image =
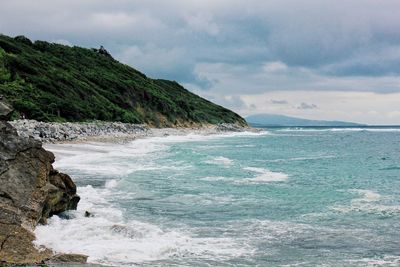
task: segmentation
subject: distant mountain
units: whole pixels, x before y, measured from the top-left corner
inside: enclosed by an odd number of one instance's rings
[[[159,127],[188,126],[208,124],[231,123],[246,125],[245,120],[237,114],[221,106],[215,104],[192,93],[174,81],[150,78],[133,68],[123,64],[114,59],[102,46],[98,49],[88,49],[75,46],[73,47],[42,41],[33,42],[24,36],[19,36],[12,38],[0,34],[0,92],[13,106],[17,114],[13,117],[24,117],[41,121],[87,121],[96,120],[141,123]]]
[[[335,121],[312,120],[293,117],[283,115],[269,114],[257,114],[246,117],[247,122],[253,125],[268,126],[303,126],[301,127],[308,126],[341,126],[339,127],[347,126],[351,127],[352,126],[364,126],[361,124],[351,122]]]

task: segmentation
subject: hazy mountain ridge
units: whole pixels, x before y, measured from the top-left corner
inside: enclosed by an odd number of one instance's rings
[[[32,42],[24,36],[11,37],[0,35],[0,94],[5,96],[12,104],[17,112],[14,117],[23,116],[27,118],[43,121],[88,121],[93,120],[116,121],[135,123],[144,123],[155,126],[186,126],[206,124],[231,123],[246,125],[245,120],[237,114],[227,109],[202,98],[190,92],[174,81],[152,79],[136,70],[113,59],[111,55],[103,48],[99,49],[90,49],[78,47],[73,47],[41,41]]]
[[[257,114],[246,117],[247,122],[253,125],[268,126],[342,126],[340,127],[347,126],[363,126],[363,124],[353,123],[354,122],[334,121],[316,120],[312,120],[300,118],[274,114]]]

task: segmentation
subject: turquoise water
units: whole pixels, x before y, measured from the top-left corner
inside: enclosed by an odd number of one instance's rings
[[[273,128],[258,134],[251,133],[229,134],[222,136],[201,136],[195,135],[137,140],[128,144],[102,144],[98,143],[54,145],[48,146],[57,156],[56,167],[72,175],[79,187],[78,192],[82,197],[79,209],[61,217],[53,217],[48,226],[41,226],[36,231],[38,242],[59,251],[89,254],[89,261],[118,266],[370,266],[400,266],[400,128],[366,129],[351,129]],[[92,213],[92,217],[83,216],[86,209]]]

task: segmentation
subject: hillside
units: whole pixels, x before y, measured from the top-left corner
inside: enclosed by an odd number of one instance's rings
[[[333,121],[311,120],[287,116],[283,115],[269,114],[257,114],[246,117],[247,122],[254,125],[267,126],[338,126],[343,127],[360,126],[363,124],[351,123],[353,122]]]
[[[12,104],[16,111],[13,118],[24,117],[41,121],[89,121],[93,120],[116,121],[135,123],[146,123],[152,126],[187,126],[203,124],[232,123],[246,125],[245,120],[238,115],[227,109],[204,99],[190,92],[174,81],[152,79],[136,70],[113,59],[111,55],[104,49],[90,49],[78,47],[72,47],[41,41],[32,42],[24,36],[11,37],[0,35],[0,95],[4,95]]]

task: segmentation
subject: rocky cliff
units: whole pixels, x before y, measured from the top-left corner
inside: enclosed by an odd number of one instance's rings
[[[24,264],[40,262],[51,257],[53,252],[45,248],[38,249],[31,243],[35,238],[32,231],[38,223],[45,223],[49,216],[71,209],[76,209],[79,197],[76,193],[76,187],[70,177],[53,169],[54,155],[50,152],[45,150],[40,142],[32,138],[19,136],[14,128],[7,122],[12,111],[9,105],[0,99],[0,262],[7,262]]]

